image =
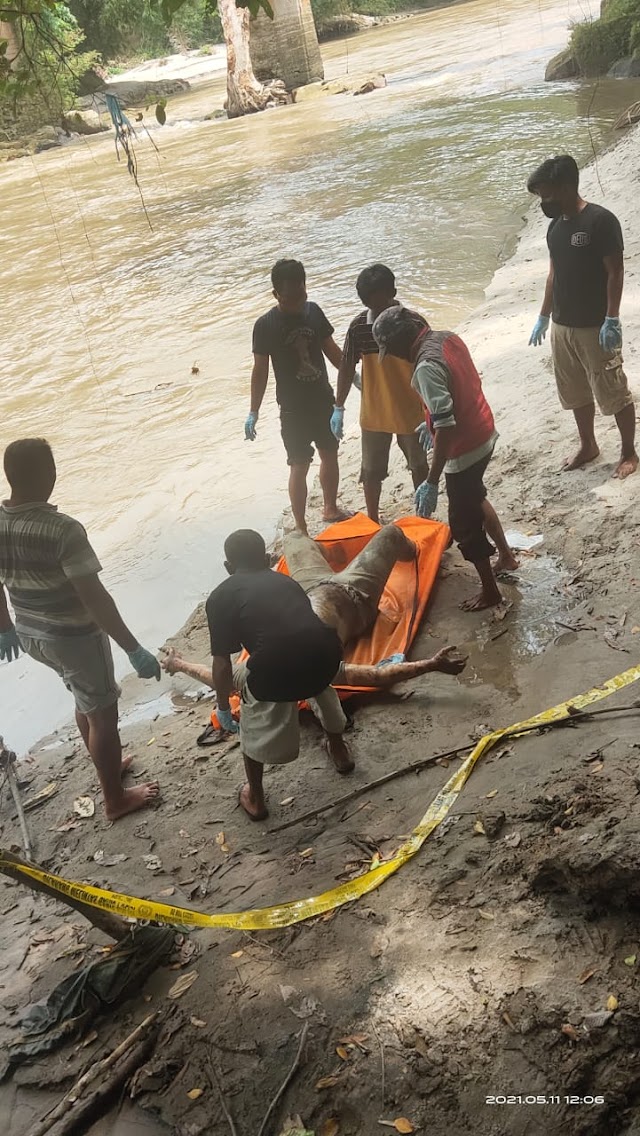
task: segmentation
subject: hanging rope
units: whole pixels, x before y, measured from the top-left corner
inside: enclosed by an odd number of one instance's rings
[[[137,166],[137,160],[132,140],[137,135],[130,121],[123,111],[117,96],[106,92],[105,97],[106,105],[115,129],[115,145],[118,162],[120,158],[120,146],[126,155],[128,172],[132,177],[140,195],[141,201],[150,230],[153,232],[153,227],[151,223],[138,179]]]

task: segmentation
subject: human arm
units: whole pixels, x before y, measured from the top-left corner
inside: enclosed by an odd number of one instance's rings
[[[619,319],[619,315],[624,283],[624,263],[622,250],[618,250],[610,255],[604,256],[603,261],[607,277],[607,318]]]
[[[213,684],[216,694],[218,710],[229,711],[229,701],[231,694],[234,692],[233,669],[230,655],[213,655],[212,674]]]
[[[18,657],[20,648],[15,627],[8,609],[5,590],[3,585],[0,581],[0,661],[5,660],[9,662]]]
[[[139,677],[160,680],[161,674],[159,663],[153,654],[141,645],[124,622],[111,595],[103,585],[96,574],[71,578],[71,582],[77,594],[90,616],[100,629],[117,643],[128,656],[131,663]]]
[[[343,355],[342,350],[334,340],[333,335],[330,335],[322,341],[322,351],[335,368],[339,369],[342,361]]]
[[[256,426],[259,416],[259,412],[264,396],[268,380],[269,368],[269,356],[260,354],[254,353],[254,363],[251,376],[251,401],[250,410],[245,421],[245,440],[255,441],[256,437]]]
[[[11,630],[14,625],[9,612],[4,585],[0,581],[0,632],[7,632]]]
[[[554,268],[552,259],[550,257],[548,275],[546,281],[544,295],[542,305],[540,311],[540,316],[547,319],[551,316],[553,305],[554,273]]]
[[[529,345],[537,346],[541,345],[546,336],[548,330],[553,304],[554,274],[554,269],[552,260],[550,260],[548,277],[547,278],[541,311],[535,323],[529,339]]]
[[[437,487],[450,451],[453,435],[453,430],[456,424],[453,400],[450,388],[450,376],[448,368],[443,362],[435,361],[420,364],[414,373],[412,385],[429,411],[434,438],[428,483]]]

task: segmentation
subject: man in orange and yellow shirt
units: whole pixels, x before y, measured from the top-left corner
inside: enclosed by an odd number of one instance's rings
[[[380,523],[379,509],[382,481],[388,476],[388,461],[393,434],[406,459],[416,488],[427,478],[429,469],[426,455],[415,431],[425,419],[420,397],[411,387],[413,368],[409,361],[391,356],[379,361],[378,346],[372,334],[372,325],[379,314],[397,302],[394,273],[384,264],[375,264],[361,271],[356,283],[357,292],[366,309],[351,322],[345,341],[342,361],[338,375],[336,405],[331,424],[337,437],[341,437],[345,401],[352,385],[357,364],[362,363],[362,390],[360,420],[362,432],[362,462],[360,480],[363,485],[368,515],[376,523]],[[416,321],[416,337],[427,324],[419,314],[410,313]]]

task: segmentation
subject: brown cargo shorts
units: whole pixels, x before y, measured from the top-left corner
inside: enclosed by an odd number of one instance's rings
[[[553,323],[551,329],[551,345],[555,377],[561,405],[567,410],[577,410],[596,401],[602,414],[606,416],[616,415],[627,406],[633,404],[633,399],[623,367],[621,351],[607,352],[601,347],[599,341],[599,328],[573,328]]]

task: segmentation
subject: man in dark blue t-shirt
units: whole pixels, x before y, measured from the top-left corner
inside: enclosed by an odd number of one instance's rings
[[[320,458],[320,478],[324,499],[323,519],[327,522],[346,519],[337,505],[339,474],[337,455],[338,442],[332,431],[331,422],[334,406],[334,393],[328,378],[325,357],[338,369],[343,354],[333,338],[333,327],[319,306],[307,299],[305,268],[299,261],[279,260],[272,269],[271,278],[277,305],[256,321],[253,332],[254,364],[251,379],[251,408],[245,423],[245,438],[252,441],[256,438],[256,424],[268,381],[270,360],[276,377],[276,396],[280,409],[281,431],[290,469],[289,492],[293,516],[298,529],[306,533],[307,476],[316,445]]]
[[[539,197],[543,213],[552,220],[547,233],[550,265],[542,307],[529,341],[530,345],[538,346],[545,337],[552,315],[551,344],[555,377],[561,405],[574,413],[581,444],[576,455],[565,462],[565,470],[575,470],[596,459],[600,453],[594,430],[596,401],[603,415],[615,416],[621,438],[621,455],[613,476],[624,479],[637,469],[639,460],[635,448],[635,408],[622,363],[622,330],[619,313],[624,281],[623,240],[620,223],[613,213],[601,206],[585,201],[579,193],[579,172],[577,164],[570,155],[560,155],[544,162],[529,178],[527,189]]]

